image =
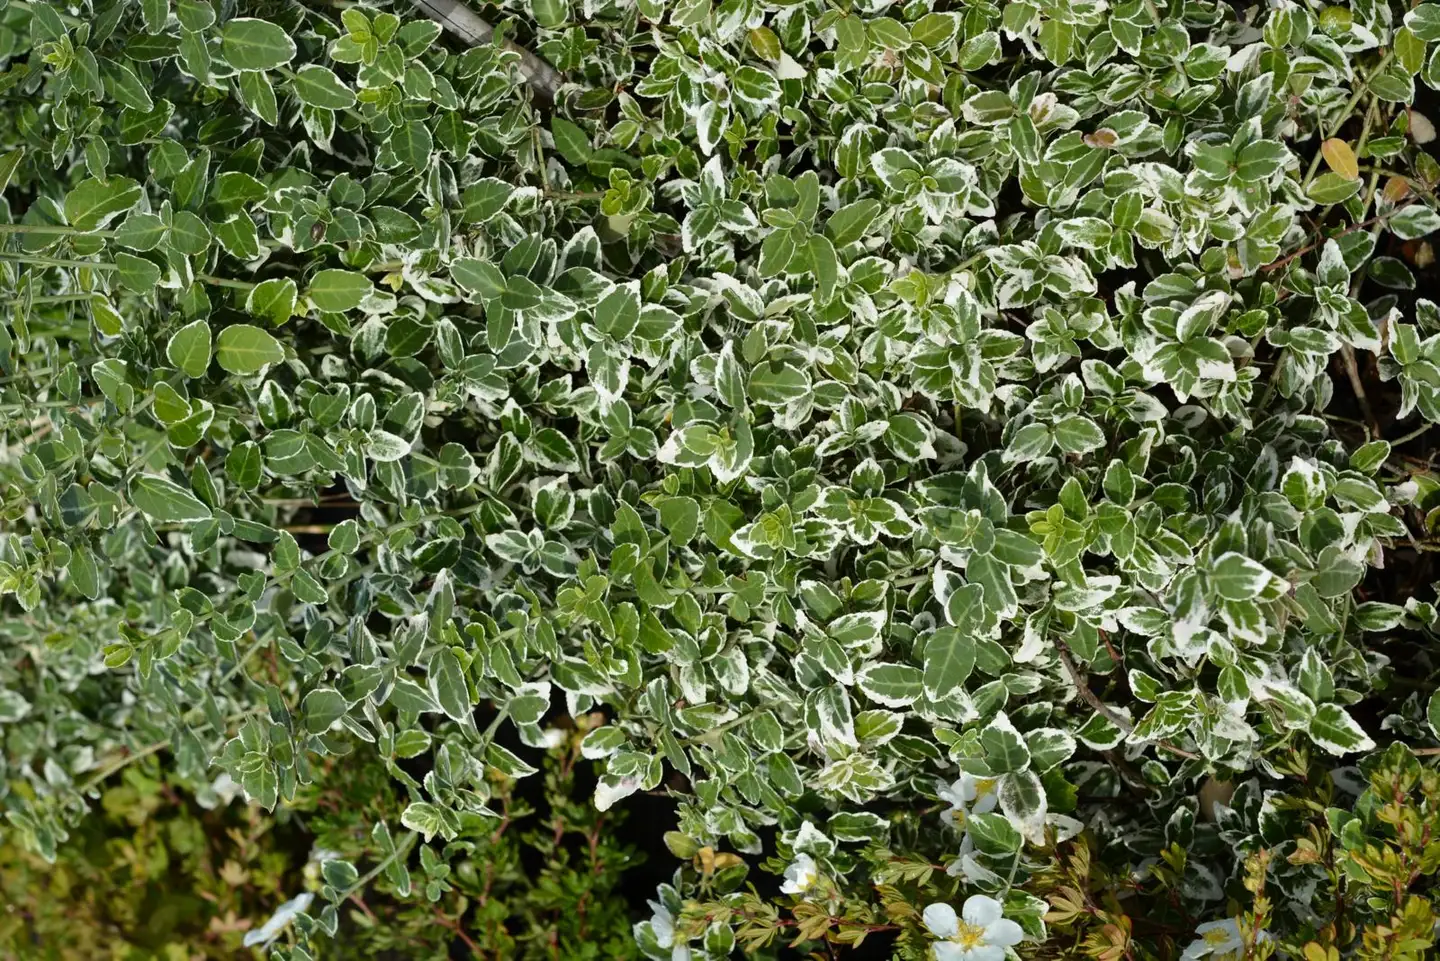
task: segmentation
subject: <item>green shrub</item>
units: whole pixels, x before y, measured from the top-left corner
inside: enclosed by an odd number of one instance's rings
[[[10,845],[83,867],[93,800],[142,765],[152,783],[220,808],[185,825],[296,819],[322,852],[256,855],[270,872],[310,860],[315,898],[278,874],[223,896],[257,940],[285,960],[325,955],[720,958],[738,951],[922,958],[1419,958],[1434,950],[1436,623],[1431,566],[1440,493],[1427,442],[1440,416],[1440,310],[1431,299],[1440,164],[1427,152],[1440,59],[1440,4],[1224,4],[1203,0],[798,3],[532,0],[489,8],[498,35],[463,7],[427,3],[452,34],[407,4],[11,0],[0,7],[0,276],[0,481],[0,793]],[[655,893],[620,873],[664,840],[675,872]],[[615,828],[633,796],[668,798],[666,820]],[[506,830],[537,803],[550,819]],[[251,807],[220,804],[236,785]]]
[[[195,959],[248,957],[267,941],[258,933],[276,906],[296,895],[309,903],[324,886],[326,860],[364,857],[373,847],[370,825],[395,817],[406,801],[379,759],[331,764],[322,781],[298,791],[295,800],[268,817],[259,807],[227,803],[240,788],[222,779],[195,804],[162,778],[131,764],[105,788],[98,812],[82,821],[50,862],[10,844],[0,845],[0,890],[6,901],[0,917],[0,955],[6,958],[91,959]],[[484,958],[637,958],[624,888],[644,858],[614,838],[626,821],[624,810],[601,815],[575,787],[583,728],[545,753],[542,777],[527,782],[492,775],[493,801],[502,819],[447,866],[427,859],[423,886],[417,877],[408,892],[385,877],[344,905],[350,921],[335,940],[318,946],[319,958],[447,958],[455,941]]]

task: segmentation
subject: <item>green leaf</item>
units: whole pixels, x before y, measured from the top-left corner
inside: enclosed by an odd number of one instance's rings
[[[968,71],[976,71],[997,60],[1001,52],[1000,34],[991,29],[969,37],[961,47],[958,58],[961,69]]]
[[[321,687],[307,693],[302,702],[302,711],[306,730],[312,734],[322,734],[329,730],[347,712],[348,706],[343,696],[333,688]]]
[[[1340,203],[1359,192],[1362,186],[1361,180],[1347,178],[1333,172],[1329,172],[1318,177],[1308,188],[1307,195],[1318,204],[1329,205]]]
[[[765,406],[778,407],[792,403],[807,395],[811,389],[810,377],[801,369],[787,362],[772,361],[759,363],[751,370],[748,385],[748,396],[754,402]]]
[[[1052,428],[1055,443],[1064,451],[1071,454],[1081,454],[1098,449],[1105,445],[1105,435],[1098,425],[1092,420],[1081,415],[1071,415],[1056,422]]]
[[[1038,775],[1033,771],[1026,770],[1007,774],[1000,779],[997,791],[1001,808],[1008,819],[1025,836],[1036,840],[1043,833],[1047,804],[1045,790]]]
[[[67,568],[71,585],[82,595],[92,600],[99,599],[101,586],[99,569],[94,553],[87,544],[81,543],[72,547],[70,559]],[[0,701],[1,708],[4,701]]]
[[[1319,746],[1331,754],[1339,755],[1372,750],[1376,745],[1356,721],[1337,704],[1322,704],[1317,707],[1314,716],[1309,723],[1308,730],[1312,740]]]
[[[262,475],[262,458],[259,446],[251,441],[244,441],[235,446],[226,456],[225,467],[227,477],[241,490],[254,490],[260,482]]]
[[[465,679],[458,659],[447,647],[432,656],[427,669],[431,694],[447,716],[459,721],[469,717],[472,707]]]
[[[355,105],[356,99],[354,92],[342,82],[334,72],[325,67],[308,63],[300,68],[291,82],[291,88],[299,99],[309,106],[331,110],[345,110]]]
[[[466,188],[461,197],[461,201],[465,220],[471,223],[485,223],[502,210],[516,189],[511,185],[495,178],[483,178]]]
[[[287,322],[294,314],[297,301],[297,286],[292,278],[279,278],[262,281],[249,291],[246,301],[246,312],[255,317],[267,321],[273,326],[279,326]]]
[[[131,479],[128,487],[131,502],[151,519],[165,523],[177,523],[209,520],[212,516],[211,510],[190,491],[159,475],[140,474]]]
[[[1222,598],[1235,601],[1248,600],[1258,597],[1275,577],[1263,565],[1238,553],[1230,552],[1217,559],[1210,572],[1208,580]]]
[[[985,753],[985,759],[991,770],[996,773],[1017,772],[1025,770],[1030,762],[1030,754],[1026,743],[1013,726],[1006,715],[1002,712],[980,731],[979,742]]]
[[[505,293],[506,287],[504,274],[492,263],[464,257],[451,265],[451,277],[457,285],[468,292],[481,294],[486,301],[497,298]]]
[[[1235,175],[1239,180],[1249,183],[1258,182],[1269,179],[1279,173],[1291,159],[1291,155],[1282,142],[1271,140],[1258,140],[1247,145],[1238,152],[1235,163]]]
[[[958,32],[959,22],[956,16],[950,13],[927,13],[911,26],[910,35],[913,41],[937,50],[952,41]]]
[[[1333,545],[1323,549],[1317,559],[1316,572],[1311,583],[1321,597],[1338,597],[1349,593],[1360,581],[1364,574],[1364,566],[1347,553]]]
[[[878,200],[868,198],[859,200],[840,208],[826,220],[825,231],[837,247],[843,247],[864,238],[878,218],[882,207]]]
[[[259,71],[272,69],[290,63],[296,54],[296,45],[287,32],[277,24],[254,18],[236,18],[227,22],[221,30],[221,50],[227,62],[238,71]]]
[[[557,115],[551,119],[551,130],[557,150],[566,161],[573,166],[582,166],[588,162],[592,154],[590,138],[578,125]]]
[[[283,347],[274,337],[262,329],[249,324],[238,324],[223,329],[216,340],[215,359],[223,369],[233,374],[245,375],[255,373],[270,364],[278,363],[284,360],[285,354]]]
[[[332,859],[321,862],[321,874],[326,883],[338,891],[346,891],[356,884],[359,878],[358,870],[347,861]]]
[[[154,103],[145,86],[130,67],[122,62],[108,60],[104,62],[104,77],[106,93],[114,100],[127,107],[147,113],[154,108]]]
[[[974,668],[976,657],[976,644],[972,637],[954,628],[948,627],[936,630],[924,647],[924,660],[923,683],[925,695],[931,701],[943,700],[961,689]]]
[[[172,335],[167,344],[166,355],[171,364],[191,378],[200,378],[204,375],[210,363],[212,340],[210,328],[206,320],[200,319],[187,324]]]
[[[161,270],[155,263],[148,259],[132,255],[122,251],[115,251],[114,258],[117,278],[124,287],[137,293],[149,293],[158,286],[161,276]]]
[[[842,645],[851,647],[867,645],[879,639],[887,619],[883,612],[857,612],[839,616],[827,626],[827,633]]]
[[[438,833],[444,832],[443,819],[439,808],[428,802],[411,802],[401,815],[401,822],[405,827],[422,835],[427,843]]]
[[[209,0],[177,0],[176,7],[177,18],[186,30],[195,31],[207,30],[214,24],[216,17],[214,9]]]
[[[1366,474],[1373,474],[1389,459],[1392,449],[1391,444],[1384,440],[1377,440],[1363,445],[1353,451],[1350,456],[1350,465],[1353,469]]]
[[[1009,858],[1019,851],[1023,842],[1022,836],[1004,815],[997,813],[972,814],[965,822],[967,835],[974,841],[977,849],[983,853],[998,858]]]
[[[114,241],[119,245],[142,252],[152,250],[159,246],[169,229],[164,221],[157,215],[132,211],[115,230]]]
[[[0,193],[4,192],[8,187],[13,176],[24,156],[24,148],[18,148],[0,156]]]
[[[815,298],[817,304],[827,304],[833,297],[838,279],[839,265],[835,249],[830,240],[820,235],[812,235],[809,241],[808,247],[812,274],[815,280]]]
[[[1430,3],[1421,3],[1404,15],[1404,25],[1419,39],[1428,43],[1440,40],[1440,4]]]
[[[428,168],[433,148],[432,134],[422,121],[412,120],[395,128],[388,142],[397,162],[402,169],[416,171]]]
[[[326,269],[318,272],[311,280],[306,295],[319,310],[330,312],[344,312],[358,307],[373,290],[371,283],[362,273],[337,269]]]
[[[1389,228],[1395,235],[1403,240],[1413,240],[1425,237],[1440,229],[1440,213],[1424,205],[1414,204],[1398,211],[1389,221]]]
[[[532,0],[532,10],[535,21],[542,27],[553,29],[559,27],[565,23],[568,18],[569,9],[566,0]]]
[[[237,80],[242,103],[264,121],[273,126],[278,122],[278,101],[272,84],[267,74],[262,71],[244,71],[239,74]]]
[[[595,307],[594,316],[597,328],[617,341],[621,341],[629,337],[639,322],[641,304],[638,292],[631,287],[624,286],[615,288],[603,297]]]
[[[887,707],[904,707],[919,699],[924,692],[921,670],[910,665],[879,663],[867,667],[856,676],[856,684],[870,699]]]
[[[278,802],[279,779],[277,771],[273,763],[264,761],[242,773],[240,783],[249,799],[266,810],[272,810]]]
[[[82,231],[87,231],[102,228],[116,216],[132,208],[139,200],[143,192],[140,184],[128,178],[118,176],[105,179],[90,178],[83,180],[66,194],[64,205],[65,218],[68,224]]]

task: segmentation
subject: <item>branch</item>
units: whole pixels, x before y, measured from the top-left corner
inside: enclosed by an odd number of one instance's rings
[[[1062,664],[1081,697],[1097,712],[1106,718],[1128,736],[1134,731],[1134,725],[1123,716],[1107,705],[1089,689],[1088,685],[1071,657],[1067,647],[1057,640],[1056,649]],[[1197,759],[1198,755],[1180,748],[1163,740],[1153,740],[1155,745],[1178,756],[1189,759]]]
[[[1337,239],[1357,231],[1368,228],[1395,215],[1402,209],[1415,202],[1415,198],[1406,198],[1385,213],[1377,215],[1313,242],[1260,268],[1260,272],[1272,272],[1321,247],[1330,239]]]
[[[414,6],[472,47],[493,43],[494,28],[471,10],[460,0],[412,0]],[[531,52],[509,40],[503,40],[502,47],[520,56],[519,71],[538,98],[548,105],[553,104],[558,91],[565,81],[563,76],[552,66]]]

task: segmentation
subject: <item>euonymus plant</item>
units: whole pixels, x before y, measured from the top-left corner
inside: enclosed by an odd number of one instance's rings
[[[51,858],[109,777],[130,763],[158,764],[199,794],[280,809],[348,763],[382,763],[403,801],[363,826],[364,855],[325,860],[314,896],[291,900],[261,932],[281,959],[317,957],[365,891],[466,907],[447,878],[503,824],[499,803],[578,725],[601,813],[642,791],[671,800],[664,836],[678,867],[633,929],[638,953],[678,961],[880,945],[897,958],[1421,958],[1434,940],[1436,639],[1430,563],[1440,492],[1424,443],[1440,414],[1440,310],[1431,299],[1439,174],[1426,107],[1440,81],[1440,4],[1118,0],[722,0],[505,0],[475,35],[476,11],[342,0],[0,0],[0,289],[0,522],[0,799],[13,840]]]

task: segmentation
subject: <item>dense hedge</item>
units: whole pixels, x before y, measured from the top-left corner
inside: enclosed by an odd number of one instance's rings
[[[13,0],[0,4],[1,430],[0,796],[9,842],[55,860],[106,785],[137,770],[210,806],[242,797],[324,838],[315,793],[379,778],[374,791],[331,794],[344,846],[319,850],[311,880],[273,885],[277,915],[243,928],[281,959],[310,958],[371,931],[421,929],[434,951],[551,951],[638,952],[673,961],[858,949],[901,958],[1422,958],[1434,940],[1433,877],[1440,862],[1433,538],[1440,486],[1427,458],[1440,409],[1440,310],[1431,300],[1439,173],[1428,106],[1440,76],[1440,4],[1060,0],[860,2],[514,0],[479,11],[448,3]],[[559,826],[528,838],[558,880],[517,886],[494,908],[473,873],[505,836],[511,799],[547,797]],[[633,919],[611,894],[631,850],[608,813],[646,799],[645,846],[675,872]],[[600,764],[589,809],[567,800],[585,761]],[[544,792],[524,788],[548,750],[564,759]],[[363,900],[371,890],[418,915],[376,915]]]

